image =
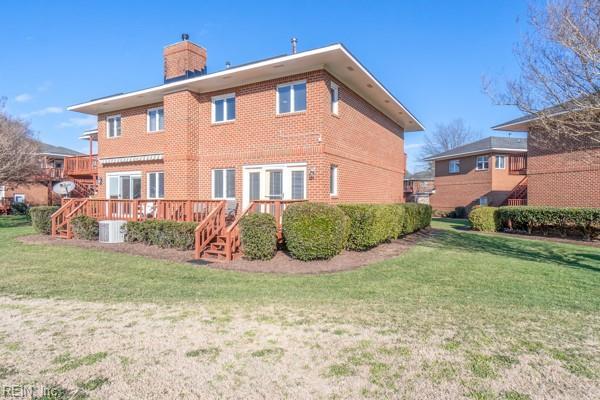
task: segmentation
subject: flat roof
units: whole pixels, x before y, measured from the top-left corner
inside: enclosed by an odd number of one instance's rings
[[[319,69],[324,69],[330,73],[403,128],[407,132],[421,131],[425,128],[416,117],[395,97],[340,43],[289,55],[280,56],[229,68],[221,71],[189,78],[131,92],[109,96],[70,106],[68,110],[94,115],[156,103],[162,102],[164,95],[181,90],[188,90],[199,93],[210,92],[288,76]]]

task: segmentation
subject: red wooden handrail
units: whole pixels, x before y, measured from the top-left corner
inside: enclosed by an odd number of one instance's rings
[[[218,206],[211,211],[195,229],[195,258],[199,259],[206,246],[219,234],[220,234],[225,227],[225,211],[226,201],[222,200]]]

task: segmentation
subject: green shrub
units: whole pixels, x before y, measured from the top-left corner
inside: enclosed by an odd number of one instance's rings
[[[98,240],[99,234],[99,225],[97,220],[91,217],[84,215],[79,215],[71,220],[71,225],[73,232],[74,237],[78,239],[91,240]]]
[[[29,212],[33,227],[37,232],[48,235],[51,233],[51,218],[52,214],[56,212],[60,208],[56,206],[40,206],[38,207],[30,207]]]
[[[530,234],[535,233],[540,233],[544,235],[553,234],[564,236],[571,234],[579,234],[589,240],[596,238],[600,232],[600,208],[570,208],[519,206],[498,207],[498,217],[502,228],[510,230],[525,231]]]
[[[344,204],[339,206],[348,217],[350,221],[348,238],[346,246],[347,250],[361,251],[369,249],[376,246],[381,243],[397,238],[402,234],[404,210],[401,206],[395,205],[363,204]]]
[[[136,242],[158,246],[164,248],[174,248],[182,250],[189,250],[194,248],[195,238],[195,230],[198,224],[194,222],[181,222],[158,220],[149,220],[141,222],[127,222],[125,226],[125,237],[127,242],[132,243]]]
[[[405,211],[402,234],[409,234],[429,226],[431,222],[432,210],[431,206],[424,204],[410,203],[406,203],[401,205],[403,206]]]
[[[27,204],[20,202],[15,202],[11,204],[11,213],[15,215],[23,215],[27,214],[29,207]]]
[[[492,232],[499,230],[500,228],[497,209],[496,207],[479,207],[473,209],[469,214],[468,218],[472,229],[477,231]]]
[[[346,242],[348,222],[344,212],[335,206],[319,203],[304,202],[291,205],[283,212],[283,233],[287,248],[292,257],[305,261],[317,259],[328,259],[340,253]]]
[[[466,207],[460,206],[459,207],[455,207],[454,214],[453,218],[467,218],[468,216],[468,211]]]
[[[241,241],[244,257],[251,260],[268,260],[274,257],[277,249],[277,228],[275,219],[271,214],[263,213],[252,213],[244,216],[240,221]]]

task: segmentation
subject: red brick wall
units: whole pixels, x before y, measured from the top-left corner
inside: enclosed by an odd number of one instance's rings
[[[522,180],[523,176],[509,174],[508,163],[508,157],[506,161],[506,169],[495,169],[495,154],[489,154],[489,169],[477,171],[476,166],[477,155],[460,158],[460,172],[456,174],[449,173],[449,160],[441,160],[435,162],[435,193],[430,196],[430,203],[434,209],[448,211],[460,206],[469,207],[479,204],[480,197],[487,196],[489,205],[498,206],[504,201],[512,189]]]
[[[99,193],[102,197],[105,193],[105,173],[112,171],[143,171],[142,192],[146,196],[146,172],[162,167],[165,173],[165,198],[211,198],[211,170],[215,168],[236,168],[236,197],[242,201],[243,165],[301,162],[307,162],[307,195],[310,200],[326,201],[403,202],[403,182],[405,160],[403,130],[353,92],[340,84],[340,100],[339,117],[330,115],[329,76],[323,69],[299,75],[251,84],[218,92],[201,94],[183,91],[166,95],[164,99],[165,119],[165,133],[146,133],[146,109],[156,105],[122,111],[122,136],[117,139],[106,139],[106,114],[99,116],[99,158],[164,152],[164,162],[127,164],[100,167],[99,174],[104,181]],[[276,115],[276,88],[278,84],[300,80],[307,80],[307,111],[286,115]],[[211,98],[216,95],[236,92],[236,121],[214,124],[211,121]],[[331,164],[338,165],[339,197],[332,200],[329,194],[329,169]]]
[[[7,187],[5,191],[5,197],[12,199],[15,194],[25,194],[25,203],[31,206],[50,205],[51,201],[49,201],[49,194],[48,185],[41,183],[34,183],[30,184],[24,184],[13,187]],[[59,196],[50,193],[52,200],[56,201],[56,204],[60,204]]]
[[[560,152],[554,146],[550,146],[546,140],[538,140],[538,136],[544,133],[529,132],[528,147],[528,205],[567,207],[600,207],[600,148],[591,141],[582,144],[579,150]]]

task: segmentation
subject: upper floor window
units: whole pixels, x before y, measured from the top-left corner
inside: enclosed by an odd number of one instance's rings
[[[498,169],[505,169],[506,157],[507,156],[501,155],[496,155],[495,158],[495,168]]]
[[[106,124],[107,136],[108,138],[112,138],[121,136],[121,116],[119,115],[113,115],[115,116],[110,116],[106,118]]]
[[[215,123],[230,121],[234,121],[236,117],[236,108],[235,93],[212,97],[212,122]]]
[[[306,81],[300,81],[279,85],[277,87],[277,114],[281,114],[305,111],[306,109]]]
[[[148,174],[148,192],[147,199],[160,199],[164,198],[164,172],[152,172]]]
[[[476,170],[487,170],[489,166],[489,157],[487,156],[478,156],[477,159]]]
[[[338,85],[333,82],[331,82],[330,86],[331,108],[331,113],[335,115],[339,115],[339,89]]]
[[[164,130],[164,109],[162,106],[157,108],[149,109],[147,112],[147,132],[156,132]]]
[[[235,199],[235,169],[214,169],[213,172],[213,199]]]
[[[450,160],[449,163],[449,173],[459,173],[460,171],[460,160]]]

